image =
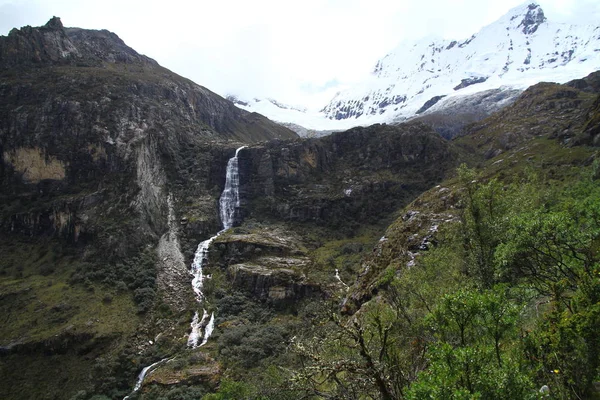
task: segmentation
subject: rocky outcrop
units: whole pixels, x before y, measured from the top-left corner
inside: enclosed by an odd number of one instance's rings
[[[518,26],[518,28],[522,28],[522,32],[527,35],[535,33],[539,27],[539,25],[545,22],[546,18],[543,11],[539,5],[534,3],[528,5],[527,12]]]
[[[43,27],[35,28],[28,26],[18,29],[11,30],[8,36],[0,38],[0,64],[1,68],[26,67],[39,67],[54,65],[100,66],[104,63],[121,63],[154,66],[159,66],[156,62],[148,57],[141,55],[129,47],[115,34],[106,30],[88,30],[77,28],[64,28],[60,18],[54,17]]]
[[[66,34],[59,18],[53,17],[44,27],[34,28],[27,26],[20,29],[12,29],[8,36],[0,39],[0,66],[3,68],[8,68],[25,65],[36,64],[69,63],[82,56]]]
[[[573,84],[565,85],[550,83],[540,83],[526,89],[513,104],[484,120],[468,127],[462,134],[470,139],[462,141],[474,147],[480,152],[482,151],[488,159],[517,146],[534,137],[545,137],[553,139],[558,139],[561,143],[569,146],[594,144],[594,136],[589,130],[595,123],[587,123],[593,113],[594,102],[597,98],[597,94],[575,88]]]
[[[462,79],[460,84],[453,88],[454,92],[455,91],[480,83],[486,82],[488,78],[489,77],[469,77],[471,78]]]
[[[439,232],[448,225],[456,223],[460,220],[459,201],[459,191],[457,187],[443,187],[438,185],[423,194],[405,208],[401,216],[390,225],[373,249],[370,254],[366,255],[360,271],[356,280],[350,288],[342,303],[341,309],[343,313],[352,314],[358,310],[362,305],[376,295],[381,288],[381,276],[386,269],[394,269],[398,275],[407,268],[412,268],[419,257],[437,244]]]
[[[284,143],[275,142],[259,147],[251,147],[240,154],[241,176],[245,212],[251,216],[296,221],[310,221],[329,226],[351,228],[355,224],[371,222],[396,209],[438,180],[457,163],[458,154],[448,142],[438,136],[434,131],[422,124],[407,124],[400,126],[375,125],[367,128],[357,128],[322,138]]]
[[[172,369],[168,370],[162,370],[151,373],[149,377],[145,380],[146,386],[154,384],[154,385],[167,386],[165,387],[180,385],[206,385],[214,389],[217,385],[223,371],[221,365],[212,359],[212,362],[204,365],[185,368],[184,370],[178,371]]]
[[[565,85],[588,93],[592,93],[596,94],[600,93],[600,71],[596,71],[583,78],[570,81],[564,84]]]
[[[423,105],[416,113],[417,115],[423,113],[436,104],[445,97],[446,97],[446,95],[442,95],[440,96],[435,96],[430,99],[431,100],[426,101]]]
[[[256,300],[265,301],[277,307],[289,305],[298,300],[320,292],[319,284],[308,279],[305,272],[313,265],[299,237],[283,227],[276,226],[259,226],[251,229],[245,228],[234,228],[233,231],[221,235],[214,241],[210,252],[209,261],[210,268],[221,268],[225,270],[233,288],[246,293]]]
[[[260,258],[248,264],[236,264],[228,267],[227,272],[234,288],[249,294],[254,298],[263,301],[267,301],[276,306],[293,303],[295,301],[319,292],[319,286],[314,283],[309,283],[305,275],[297,270],[306,267],[310,262],[306,259],[284,258],[269,257],[271,258]]]

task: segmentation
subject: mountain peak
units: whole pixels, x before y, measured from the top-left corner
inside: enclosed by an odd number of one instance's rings
[[[512,9],[506,14],[505,18],[509,18],[509,25],[521,31],[522,33],[527,35],[535,33],[541,24],[547,21],[543,10],[540,5],[534,2],[528,2]]]
[[[55,16],[53,16],[44,26],[44,28],[46,28],[54,30],[60,30],[64,29],[64,27],[60,18]]]
[[[538,29],[539,25],[545,22],[546,18],[542,9],[537,3],[532,3],[527,6],[527,11],[524,17],[520,23],[518,27],[523,27],[522,32],[525,34],[532,34]]]
[[[11,30],[8,36],[0,36],[0,67],[7,68],[18,66],[62,65],[73,64],[92,66],[99,66],[105,63],[134,64],[148,66],[157,66],[156,61],[140,54],[128,46],[114,33],[104,30],[96,30],[76,28],[65,28],[60,18],[55,16],[50,19],[46,24],[40,27],[27,26],[20,29],[15,28]]]
[[[17,66],[51,64],[62,64],[69,63],[76,58],[80,57],[80,53],[76,47],[67,35],[59,17],[53,17],[43,27],[36,27],[26,26],[19,29],[15,28],[10,31],[8,36],[0,36],[0,67],[4,68],[8,68]]]

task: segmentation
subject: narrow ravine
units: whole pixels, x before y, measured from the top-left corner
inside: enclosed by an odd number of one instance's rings
[[[192,287],[196,295],[196,300],[203,307],[204,299],[204,295],[202,290],[204,281],[207,277],[204,275],[203,266],[207,258],[210,245],[221,234],[234,225],[236,213],[236,209],[240,207],[239,188],[239,177],[238,156],[240,151],[247,146],[243,146],[235,150],[235,155],[228,162],[226,172],[226,179],[224,189],[219,200],[219,213],[222,225],[222,229],[215,235],[199,244],[194,256],[190,272],[193,276],[192,283]],[[209,319],[207,309],[202,307],[202,318],[200,318],[199,310],[197,310],[190,325],[191,331],[187,343],[188,347],[195,348],[205,345],[213,332],[215,319],[214,312],[212,312]],[[144,368],[140,373],[134,389],[124,400],[128,399],[132,395],[141,389],[145,377],[160,365],[173,359],[167,357]]]

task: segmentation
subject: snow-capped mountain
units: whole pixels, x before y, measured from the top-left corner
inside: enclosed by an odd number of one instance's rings
[[[231,101],[235,104],[239,106],[246,107],[261,107],[257,105],[260,103],[264,103],[263,105],[270,108],[274,107],[278,108],[282,110],[291,110],[301,112],[305,112],[307,111],[305,107],[295,106],[282,103],[274,99],[270,98],[262,99],[258,98],[254,98],[250,100],[244,100],[235,95],[229,95],[225,98]]]
[[[266,98],[260,98],[244,99],[235,95],[229,95],[225,97],[231,101],[239,108],[252,112],[256,112],[293,130],[301,136],[321,136],[332,131],[349,128],[355,125],[352,121],[339,121],[327,119],[324,114],[317,109],[313,111],[303,107],[285,104],[274,99]]]
[[[586,26],[562,24],[548,21],[539,5],[531,3],[514,8],[496,22],[483,28],[467,40],[457,41],[427,38],[415,42],[403,43],[377,63],[371,76],[359,85],[338,94],[322,111],[331,120],[351,120],[356,125],[404,120],[435,106],[439,109],[443,103],[490,89],[522,89],[541,81],[563,82],[582,77],[600,68],[600,26]]]

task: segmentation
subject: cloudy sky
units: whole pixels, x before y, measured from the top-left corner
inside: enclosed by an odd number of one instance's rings
[[[0,35],[5,35],[14,27],[43,25],[53,16],[60,16],[64,25],[93,29],[107,29],[116,33],[129,45],[138,51],[155,59],[164,66],[222,95],[237,94],[243,97],[272,97],[291,104],[326,103],[336,91],[368,74],[376,62],[400,42],[428,36],[438,36],[448,39],[466,38],[500,17],[511,8],[522,4],[523,0],[453,0],[270,0],[198,0],[194,1],[172,0],[0,0]],[[558,22],[584,22],[597,24],[600,19],[600,0],[538,0],[548,18]]]

